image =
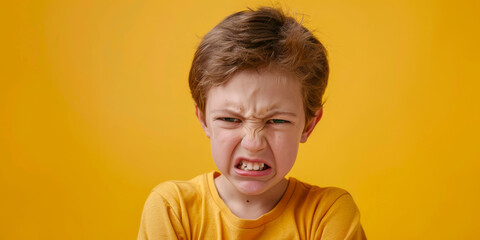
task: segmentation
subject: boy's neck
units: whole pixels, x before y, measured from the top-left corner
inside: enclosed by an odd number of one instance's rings
[[[224,175],[219,175],[215,180],[215,185],[219,195],[233,214],[240,218],[247,219],[256,219],[272,210],[281,199],[285,192],[288,186],[288,180],[284,179],[270,190],[258,195],[245,195],[238,191],[229,181]]]

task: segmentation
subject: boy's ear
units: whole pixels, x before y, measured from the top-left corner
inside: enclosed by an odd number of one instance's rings
[[[203,129],[206,134],[207,137],[210,138],[210,132],[208,127],[207,126],[205,116],[201,110],[200,111],[196,105],[195,106],[195,113]]]
[[[303,132],[301,138],[300,142],[303,143],[305,143],[319,121],[322,117],[323,113],[323,108],[320,108],[315,114],[315,115]]]

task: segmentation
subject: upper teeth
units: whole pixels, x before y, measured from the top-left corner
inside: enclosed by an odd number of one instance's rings
[[[260,171],[265,169],[266,167],[264,163],[250,162],[241,162],[240,167],[240,169],[250,171],[254,170],[255,171]]]

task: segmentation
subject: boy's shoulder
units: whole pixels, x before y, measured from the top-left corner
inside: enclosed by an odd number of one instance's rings
[[[335,187],[322,187],[314,185],[304,182],[298,180],[294,178],[290,178],[296,182],[296,189],[292,197],[294,202],[296,202],[305,207],[305,203],[309,203],[309,207],[320,208],[326,211],[336,203],[346,201],[351,201],[353,204],[353,200],[349,192],[341,188]]]
[[[293,195],[293,215],[297,218],[303,219],[307,216],[309,220],[307,224],[307,228],[315,229],[316,233],[325,236],[336,236],[340,239],[366,239],[363,229],[360,223],[360,213],[350,193],[341,188],[335,187],[321,187],[298,181],[295,193]]]
[[[341,196],[345,194],[349,194],[347,191],[341,188],[337,187],[322,187],[304,182],[299,180],[295,178],[289,178],[296,183],[296,188],[298,189],[297,194],[305,194],[313,196],[322,197],[336,198]]]
[[[151,194],[157,195],[168,201],[174,201],[180,199],[188,201],[189,199],[194,198],[200,196],[200,193],[205,193],[207,186],[207,176],[211,173],[204,173],[193,178],[189,180],[171,180],[163,182],[154,187]]]
[[[153,188],[147,200],[147,204],[155,205],[170,208],[174,211],[188,213],[186,212],[195,211],[202,208],[204,202],[210,202],[212,191],[212,184],[210,180],[215,176],[216,172],[212,171],[213,172],[204,173],[189,180],[169,180],[159,184]]]

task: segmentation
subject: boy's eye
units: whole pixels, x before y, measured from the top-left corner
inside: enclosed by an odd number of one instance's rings
[[[289,123],[290,123],[289,121],[280,119],[271,119],[267,121],[267,123],[274,124]]]
[[[234,123],[238,123],[242,122],[240,120],[236,118],[222,117],[217,119],[222,121]]]

